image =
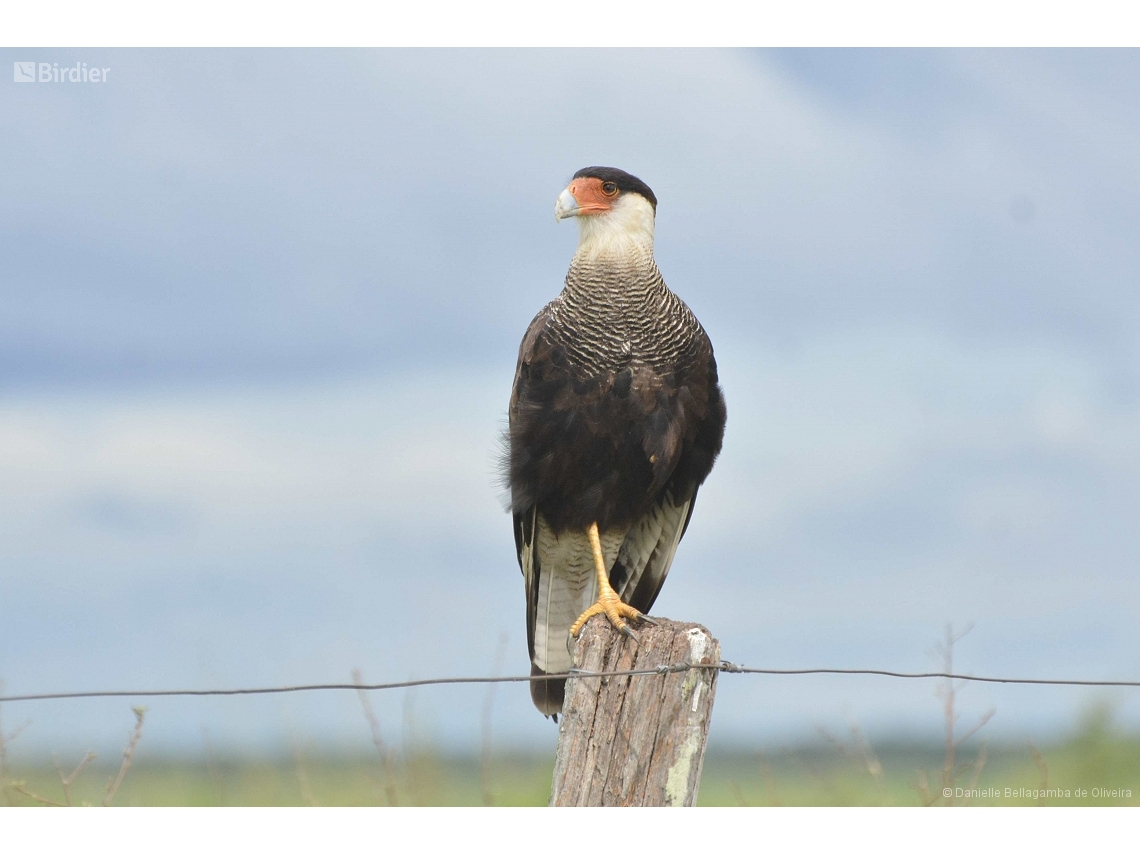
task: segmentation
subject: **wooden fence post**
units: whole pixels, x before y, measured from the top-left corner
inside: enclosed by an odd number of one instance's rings
[[[696,800],[718,673],[715,668],[700,668],[658,675],[568,679],[550,799],[551,806],[692,806]],[[603,615],[590,619],[576,643],[575,668],[591,672],[653,669],[682,663],[720,665],[720,644],[703,626],[657,618],[659,626],[644,624],[637,628],[638,643],[615,631]]]

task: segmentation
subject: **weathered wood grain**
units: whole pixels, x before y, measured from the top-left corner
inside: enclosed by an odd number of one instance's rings
[[[692,806],[696,800],[718,673],[714,667],[645,676],[568,679],[550,802],[552,806]],[[681,663],[716,665],[720,663],[720,645],[703,626],[657,618],[659,626],[641,625],[637,643],[614,630],[603,616],[591,619],[576,642],[575,667],[587,671],[643,670]]]

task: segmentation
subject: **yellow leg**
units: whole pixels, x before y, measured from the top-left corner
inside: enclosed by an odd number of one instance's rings
[[[582,628],[590,618],[597,614],[605,614],[615,628],[627,635],[635,637],[623,618],[653,623],[651,620],[634,608],[623,602],[610,584],[600,540],[597,524],[593,522],[587,530],[593,553],[597,576],[599,593],[597,601],[578,617],[570,629],[571,636],[577,637]]]

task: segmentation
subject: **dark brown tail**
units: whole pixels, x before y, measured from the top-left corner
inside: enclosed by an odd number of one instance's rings
[[[565,678],[555,680],[535,680],[530,683],[533,703],[543,715],[553,717],[556,722],[563,705],[565,692]],[[532,663],[531,668],[531,676],[541,676],[547,673]]]

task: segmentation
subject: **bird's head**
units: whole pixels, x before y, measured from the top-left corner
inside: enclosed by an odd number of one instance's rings
[[[652,190],[640,179],[622,170],[610,167],[588,167],[578,171],[556,200],[555,213],[557,221],[576,216],[579,224],[579,253],[603,254],[628,252],[631,248],[652,249],[657,199]]]

